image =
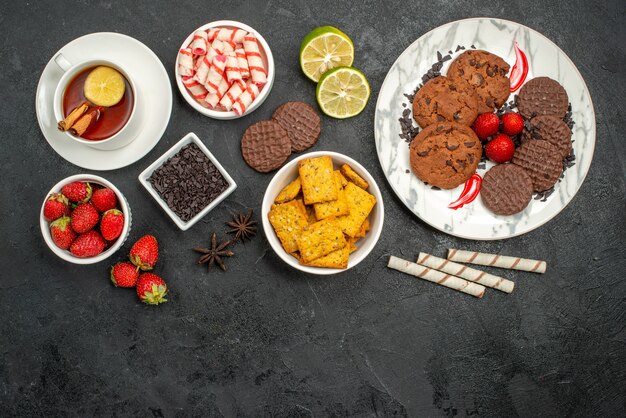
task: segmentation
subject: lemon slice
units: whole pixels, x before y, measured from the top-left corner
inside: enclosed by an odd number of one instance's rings
[[[370,88],[366,78],[359,70],[351,67],[340,67],[329,71],[322,76],[317,86],[316,93],[316,97],[318,104],[323,112],[327,115],[339,119],[344,119],[358,115],[365,107],[368,101],[370,94]]]
[[[354,47],[352,42],[349,37],[338,29],[331,26],[323,26],[315,29],[305,36],[301,44],[300,53],[300,64],[303,71],[306,76],[313,81],[318,82],[321,76],[328,71],[339,66],[351,66],[354,59]]]
[[[95,105],[107,107],[113,106],[120,102],[125,92],[125,80],[121,73],[111,67],[105,66],[99,66],[92,70],[88,75],[84,84],[84,94],[87,99]]]

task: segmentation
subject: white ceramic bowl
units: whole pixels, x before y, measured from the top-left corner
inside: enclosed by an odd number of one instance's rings
[[[329,275],[343,272],[355,266],[365,259],[375,246],[380,236],[384,220],[384,204],[379,188],[374,179],[362,165],[348,156],[339,153],[328,151],[317,151],[301,155],[284,166],[274,176],[267,187],[262,204],[262,221],[265,234],[272,248],[281,259],[294,268],[304,272],[320,275]],[[347,269],[335,269],[303,266],[292,256],[284,250],[268,218],[268,214],[276,197],[281,190],[298,176],[298,162],[303,159],[316,157],[329,156],[333,159],[334,168],[338,169],[342,164],[348,164],[355,172],[369,183],[368,192],[375,196],[377,202],[369,216],[370,229],[366,235],[357,242],[358,249],[350,255]]]
[[[167,151],[140,174],[138,180],[180,229],[184,231],[190,228],[235,190],[237,186],[235,182],[219,162],[196,135],[190,132]],[[183,147],[192,142],[196,144],[200,149],[218,169],[229,185],[228,188],[200,212],[187,222],[183,221],[167,204],[159,195],[148,180],[154,171],[162,165],[165,161],[173,156]]]
[[[106,259],[116,252],[125,242],[130,232],[132,221],[131,211],[126,199],[119,189],[107,180],[99,176],[87,174],[80,174],[68,177],[58,182],[46,195],[42,204],[40,214],[40,224],[41,230],[44,240],[50,249],[59,257],[71,263],[84,265],[97,263]],[[77,181],[82,181],[100,185],[108,188],[114,191],[117,197],[119,207],[125,218],[125,223],[120,237],[108,248],[103,252],[95,257],[83,258],[76,257],[67,250],[63,250],[56,246],[51,237],[49,227],[49,222],[45,220],[43,213],[45,203],[49,195],[53,193],[59,193],[64,185],[71,183]]]
[[[204,115],[212,118],[224,120],[236,119],[250,114],[264,102],[272,88],[275,76],[275,68],[273,56],[270,48],[265,39],[256,31],[251,27],[240,22],[229,20],[221,20],[206,24],[194,30],[185,40],[182,44],[179,50],[187,47],[193,39],[193,34],[198,30],[207,30],[211,28],[221,27],[230,28],[238,28],[254,34],[258,40],[260,45],[260,52],[267,69],[267,82],[260,91],[259,95],[246,110],[242,115],[238,115],[233,111],[228,111],[212,110],[203,106],[194,99],[184,85],[182,81],[182,77],[178,74],[178,54],[175,64],[175,77],[178,88],[181,94],[184,98],[195,110]]]

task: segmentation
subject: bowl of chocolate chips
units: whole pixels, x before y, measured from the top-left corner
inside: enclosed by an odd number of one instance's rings
[[[139,181],[161,207],[181,230],[189,229],[235,190],[237,186],[233,179],[197,136],[193,133],[189,133],[173,146],[139,175]]]

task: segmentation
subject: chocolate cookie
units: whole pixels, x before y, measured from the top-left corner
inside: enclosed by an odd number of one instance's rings
[[[482,182],[480,194],[484,205],[490,210],[496,214],[501,215],[512,215],[521,211],[526,207],[532,198],[533,190],[533,183],[531,178],[524,168],[513,164],[500,164],[492,167],[485,175]]]
[[[567,112],[569,100],[565,89],[556,81],[547,77],[538,77],[530,80],[521,87],[516,103],[519,111],[524,117],[528,119],[538,115],[551,115],[563,118]]]
[[[444,76],[440,76],[430,80],[415,94],[413,104],[413,116],[420,127],[424,128],[431,124],[445,120],[462,124],[468,126],[472,124],[477,115],[478,97],[475,91],[468,83],[461,79],[458,79],[454,81]]]
[[[506,101],[510,94],[510,82],[507,76],[510,66],[500,57],[487,51],[477,50],[468,50],[459,55],[451,64],[448,71],[447,76],[454,80],[463,79],[474,87],[479,97],[478,108],[478,114],[491,112],[495,109],[500,108]]]
[[[432,124],[420,132],[412,141],[410,147],[410,162],[412,171],[420,180],[443,189],[452,189],[463,183],[474,174],[482,154],[482,147],[479,139],[471,128],[454,122],[445,121]]]
[[[243,158],[250,167],[257,171],[265,173],[279,168],[287,159],[291,153],[291,143],[287,131],[274,121],[260,121],[249,126],[244,133],[242,139],[241,146]]]
[[[563,160],[557,147],[547,141],[539,140],[526,141],[526,142],[516,149],[512,162],[524,168],[532,179],[534,191],[539,192],[545,191],[554,185],[559,178],[563,170]]]
[[[315,144],[320,136],[321,128],[321,121],[319,116],[315,110],[309,104],[302,102],[286,102],[277,108],[271,118],[278,123],[287,131],[291,144],[291,148],[293,152],[300,152],[309,148]]]
[[[557,147],[563,159],[570,155],[572,147],[571,137],[573,132],[564,121],[560,117],[545,115],[547,116],[536,116],[529,121],[523,132],[522,139],[524,141],[535,139],[536,140],[546,140]]]

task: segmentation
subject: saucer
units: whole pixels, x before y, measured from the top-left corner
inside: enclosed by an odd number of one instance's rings
[[[131,37],[117,33],[103,32],[85,35],[70,42],[53,55],[43,71],[37,88],[36,101],[36,112],[41,131],[52,148],[62,157],[73,164],[86,169],[106,171],[125,167],[137,161],[147,154],[160,140],[168,124],[172,107],[172,93],[168,75],[161,61],[146,45]],[[136,110],[136,117],[140,118],[142,127],[134,140],[129,144],[121,148],[107,151],[100,150],[71,141],[57,129],[57,121],[54,114],[53,99],[56,86],[64,73],[53,60],[60,52],[71,62],[107,57],[124,65],[124,69],[136,80],[137,94],[141,96],[141,104]],[[149,102],[150,113],[146,111]]]

